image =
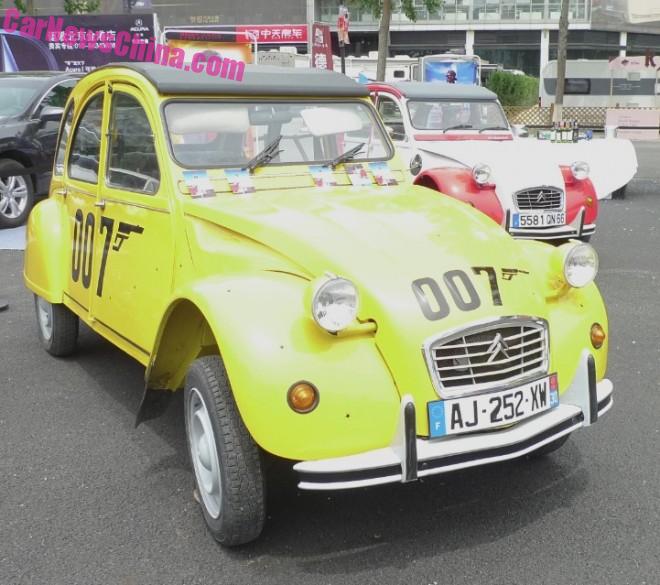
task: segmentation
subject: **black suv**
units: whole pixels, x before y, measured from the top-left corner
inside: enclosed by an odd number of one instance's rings
[[[0,74],[0,228],[18,226],[24,223],[37,196],[47,194],[60,122],[64,106],[72,89],[82,74],[51,72],[28,72]]]

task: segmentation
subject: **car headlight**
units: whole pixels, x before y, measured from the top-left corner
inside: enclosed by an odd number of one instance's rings
[[[575,288],[581,288],[593,282],[597,274],[599,265],[598,256],[595,250],[591,245],[584,243],[580,243],[570,247],[564,257],[564,265],[563,270],[565,281],[571,286]]]
[[[358,291],[353,283],[346,279],[332,275],[326,277],[315,289],[312,301],[312,310],[313,318],[320,327],[331,333],[335,333],[348,327],[356,318],[359,305]]]
[[[418,153],[411,159],[410,166],[410,171],[413,176],[418,175],[421,171],[423,166],[423,162],[421,157]]]
[[[577,161],[571,164],[571,172],[573,176],[576,180],[584,180],[588,178],[590,172],[590,168],[587,162],[581,161]]]
[[[473,178],[477,184],[482,185],[487,184],[490,180],[492,174],[491,169],[488,165],[484,164],[478,164],[473,167],[472,172]]]

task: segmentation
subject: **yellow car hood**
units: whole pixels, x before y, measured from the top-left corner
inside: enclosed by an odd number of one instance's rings
[[[274,191],[240,196],[223,196],[210,199],[186,200],[185,214],[216,224],[261,244],[288,258],[313,278],[329,272],[351,279],[360,292],[360,320],[373,320],[378,324],[377,342],[398,382],[430,385],[420,352],[423,342],[431,336],[485,319],[513,315],[545,317],[546,306],[541,279],[547,272],[542,268],[536,277],[521,244],[515,241],[489,218],[465,204],[420,187],[401,186],[395,188],[311,190]],[[449,315],[439,320],[430,320],[425,316],[413,291],[413,282],[421,278],[433,278],[451,306]],[[472,281],[479,297],[479,306],[470,310],[460,310],[443,280],[449,271],[462,271]],[[487,271],[475,272],[475,268],[491,268],[497,276],[502,305],[496,303]]]

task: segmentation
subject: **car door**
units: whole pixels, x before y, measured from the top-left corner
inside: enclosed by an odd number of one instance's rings
[[[381,93],[378,95],[377,110],[389,132],[392,140],[403,160],[405,164],[409,164],[410,154],[410,142],[407,137],[404,116],[399,103],[392,97]]]
[[[67,219],[65,223],[71,252],[67,262],[67,283],[64,294],[76,305],[72,308],[79,314],[88,315],[90,308],[90,291],[92,287],[93,251],[96,238],[96,206],[101,158],[104,151],[102,136],[105,90],[101,86],[86,97],[82,107],[74,121],[72,138],[67,154],[64,179],[65,190],[59,187],[60,179],[55,179],[50,193],[64,198]],[[55,167],[57,173],[60,151]],[[53,189],[60,189],[57,193]]]
[[[95,267],[96,281],[92,291],[92,316],[97,323],[130,344],[130,350],[136,358],[145,360],[151,352],[159,324],[171,291],[174,260],[172,226],[168,191],[161,183],[161,171],[164,167],[158,156],[157,141],[164,139],[153,135],[158,121],[157,110],[148,108],[140,93],[130,86],[113,83],[108,111],[107,134],[107,150],[104,155],[97,207],[98,243],[95,247]]]

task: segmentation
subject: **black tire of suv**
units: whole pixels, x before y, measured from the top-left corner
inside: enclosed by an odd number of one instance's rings
[[[246,428],[238,411],[224,365],[219,356],[208,356],[194,360],[187,373],[184,392],[184,408],[187,439],[199,502],[207,525],[214,538],[224,546],[237,546],[254,540],[261,534],[265,521],[265,482],[259,449]],[[193,403],[201,397],[211,422],[219,462],[221,503],[218,517],[214,518],[205,505],[195,468],[190,417]]]
[[[34,204],[34,187],[30,176],[25,176],[25,181],[27,188],[27,203],[25,208],[21,214],[15,218],[9,218],[0,212],[0,228],[13,228],[24,224]],[[16,175],[23,175],[25,172],[25,167],[16,161],[9,159],[0,159],[0,177]]]
[[[79,319],[75,314],[62,304],[51,304],[35,295],[35,308],[37,320],[37,329],[40,341],[48,353],[56,357],[65,357],[74,353],[77,347],[77,343],[79,331]],[[39,306],[40,300],[50,306],[52,313],[50,339],[45,336],[40,325]]]
[[[532,459],[544,457],[548,455],[561,448],[568,440],[571,434],[569,433],[553,441],[530,453],[528,457]]]

